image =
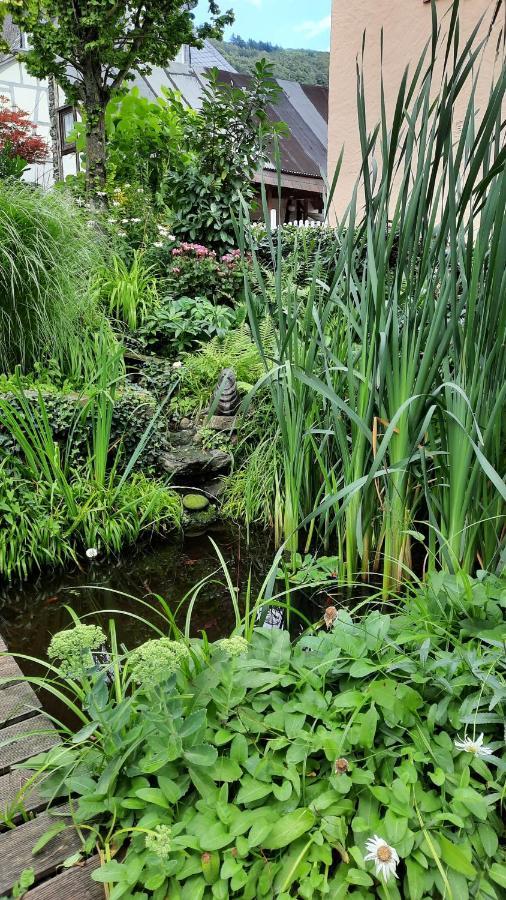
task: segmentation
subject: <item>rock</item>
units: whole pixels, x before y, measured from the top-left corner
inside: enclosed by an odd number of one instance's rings
[[[237,388],[236,376],[232,369],[228,368],[222,371],[210,408],[216,416],[233,416],[237,412],[239,405],[239,398]]]
[[[206,426],[216,431],[231,432],[236,430],[236,416],[214,415],[210,417],[210,418]]]
[[[203,441],[203,439],[202,435],[198,432],[196,432],[193,436],[193,443],[196,445],[201,445]]]
[[[219,500],[225,492],[227,483],[225,478],[217,478],[207,482],[203,482],[200,486],[200,488],[205,495],[213,500]]]
[[[229,472],[232,462],[232,458],[230,454],[217,449],[207,451],[193,445],[174,448],[160,455],[160,465],[168,473],[177,479],[186,478],[202,481]],[[183,480],[183,484],[188,483]]]
[[[180,420],[179,425],[181,430],[185,430],[190,428],[192,424],[190,419],[185,417]]]
[[[191,512],[201,512],[209,506],[209,501],[207,497],[202,494],[191,493],[183,496],[182,502],[185,509]]]

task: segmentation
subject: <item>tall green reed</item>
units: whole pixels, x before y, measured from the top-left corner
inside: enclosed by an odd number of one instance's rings
[[[262,352],[258,292],[276,325],[277,343],[274,355],[262,354],[282,448],[279,477],[285,510],[284,539],[294,552],[298,525],[342,557],[342,574],[351,585],[360,571],[365,578],[380,572],[386,594],[411,572],[415,557],[419,568],[497,566],[504,543],[506,487],[504,482],[505,410],[505,178],[504,124],[500,116],[506,88],[506,69],[500,66],[485,109],[475,110],[476,72],[483,47],[476,27],[464,48],[459,44],[458,6],[456,2],[444,36],[433,11],[433,38],[412,70],[404,72],[391,120],[387,117],[384,81],[381,75],[381,120],[370,128],[367,117],[363,64],[357,67],[357,114],[362,146],[362,168],[347,209],[337,222],[333,277],[327,283],[317,254],[307,291],[300,293],[283,259],[281,234],[275,243],[266,217],[275,274],[275,300],[267,291],[253,247],[248,249],[248,212],[244,209],[239,227],[241,247],[253,251],[255,278],[245,286],[251,330]],[[461,134],[454,134],[455,107],[466,100]],[[328,212],[333,216],[332,200],[340,164],[329,194]],[[297,248],[289,265],[297,267]]]

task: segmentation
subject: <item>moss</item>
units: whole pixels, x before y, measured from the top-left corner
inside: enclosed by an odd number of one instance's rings
[[[185,494],[182,501],[184,508],[190,512],[200,512],[208,508],[209,505],[209,501],[207,497],[201,494]]]
[[[197,529],[199,533],[205,531],[208,527],[216,522],[219,518],[218,513],[215,507],[211,506],[199,512],[193,512],[191,513],[185,512],[183,516],[182,525],[183,531],[186,530],[193,532]]]

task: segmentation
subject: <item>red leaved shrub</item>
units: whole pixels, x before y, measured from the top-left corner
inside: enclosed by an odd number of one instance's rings
[[[19,108],[11,108],[7,97],[0,95],[0,152],[7,151],[9,157],[20,157],[28,164],[41,163],[47,160],[49,153],[47,142],[37,133],[35,124],[31,122],[27,113]]]

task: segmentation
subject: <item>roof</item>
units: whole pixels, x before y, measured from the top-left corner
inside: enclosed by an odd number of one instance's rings
[[[13,24],[11,15],[6,15],[1,32],[2,39],[6,40],[12,51],[11,53],[0,53],[0,64],[11,57],[13,53],[20,49],[21,45],[21,33],[18,27]]]
[[[205,40],[203,48],[196,48],[185,45],[184,50],[185,63],[191,68],[197,71],[205,71],[206,69],[217,68],[224,71],[235,72],[234,68],[209,40]]]
[[[321,180],[327,169],[328,88],[323,86],[306,85],[278,78],[277,82],[281,90],[276,103],[268,106],[267,114],[272,122],[282,121],[288,126],[289,135],[280,139],[281,173]],[[213,55],[213,65],[196,69],[195,54],[200,54],[197,61],[204,62],[208,53],[222,56],[207,40],[202,51],[191,50],[192,65],[173,63],[166,68],[154,68],[150,76],[136,77],[135,83],[143,94],[151,99],[159,97],[163,85],[180,92],[184,101],[193,109],[200,110],[202,94],[206,84],[206,69],[215,67],[216,60]],[[230,67],[219,66],[219,80],[246,89],[251,83],[251,76],[237,73]],[[274,159],[265,168],[275,171]]]

